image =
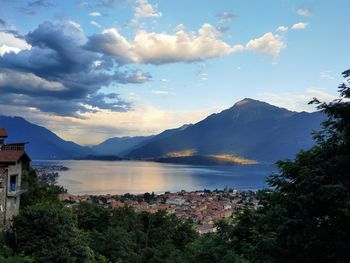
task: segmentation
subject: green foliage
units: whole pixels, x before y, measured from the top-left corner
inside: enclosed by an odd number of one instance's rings
[[[120,260],[124,262],[180,262],[186,250],[186,245],[194,241],[197,235],[190,222],[182,222],[173,215],[169,215],[164,212],[158,212],[154,214],[146,213],[137,213],[132,209],[128,207],[113,210],[109,222],[104,225],[104,228],[99,230],[98,227],[90,227],[89,236],[89,246],[95,251],[105,256],[113,262]],[[89,208],[85,213],[92,213],[89,215],[85,214],[86,217],[90,218],[92,214],[97,214]],[[103,209],[96,206],[96,209]],[[81,207],[88,207],[84,205]]]
[[[86,262],[89,263],[113,263],[109,260],[104,256],[96,252],[93,252],[93,254],[91,258]]]
[[[120,227],[107,227],[104,232],[99,232],[95,230],[89,233],[90,239],[89,246],[95,251],[96,251],[110,259],[112,262],[116,262],[122,259],[126,262],[133,262],[139,257],[136,252],[137,250],[137,245],[135,242],[135,238],[134,233],[126,231],[126,230]]]
[[[39,204],[24,208],[15,219],[13,228],[15,232],[16,240],[16,251],[23,252],[28,255],[32,255],[36,262],[80,262],[89,257],[89,250],[86,244],[84,234],[77,229],[75,219],[72,215],[71,211],[58,204],[38,203]]]
[[[105,226],[108,226],[110,216],[108,211],[102,209],[95,204],[91,204],[86,202],[81,202],[73,209],[78,221],[78,227],[83,230],[96,230],[101,231],[107,227]]]
[[[259,194],[261,208],[256,211],[246,210],[238,218],[238,223],[232,230],[230,236],[235,251],[254,262],[348,262],[350,255],[350,121],[350,78],[350,70],[343,73],[347,80],[340,87],[340,94],[342,98],[329,103],[320,103],[316,98],[312,103],[318,104],[318,108],[326,114],[327,118],[323,124],[324,128],[320,132],[313,134],[318,145],[307,151],[301,151],[294,160],[278,161],[279,172],[268,179],[269,184],[274,187],[275,191],[264,191]]]
[[[3,263],[32,263],[34,262],[33,259],[27,256],[19,255],[15,255],[17,256],[12,256],[6,257],[0,256],[0,262]]]
[[[31,169],[28,174],[24,174],[23,180],[28,186],[28,191],[21,195],[21,208],[38,203],[43,202],[58,202],[57,196],[60,194],[65,192],[65,189],[61,186],[54,185],[45,183],[39,181],[35,170]]]

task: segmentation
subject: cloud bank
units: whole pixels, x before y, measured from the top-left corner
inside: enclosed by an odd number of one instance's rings
[[[80,117],[83,112],[95,112],[100,110],[125,111],[132,109],[130,103],[123,101],[117,93],[104,94],[100,92],[101,88],[114,84],[141,83],[150,80],[150,75],[134,69],[122,69],[110,58],[90,51],[84,48],[86,38],[82,29],[70,22],[58,25],[49,22],[45,22],[26,35],[23,40],[9,38],[12,46],[17,46],[19,50],[17,54],[13,52],[2,52],[0,59],[0,103],[4,105],[16,105],[35,108],[41,111],[59,115]]]
[[[286,46],[286,45],[281,38],[277,35],[275,35],[271,32],[264,34],[263,36],[249,41],[246,46],[247,49],[250,50],[270,56],[273,60],[277,59],[280,53]]]
[[[148,32],[144,30],[137,31],[133,40],[129,41],[124,37],[114,28],[104,30],[101,34],[96,34],[90,37],[87,43],[86,48],[92,51],[99,52],[106,55],[114,57],[121,64],[133,63],[158,65],[163,64],[181,62],[190,63],[227,55],[240,51],[245,48],[241,45],[231,46],[218,38],[222,33],[210,24],[203,24],[197,33],[187,32],[180,30],[173,35],[161,33]]]

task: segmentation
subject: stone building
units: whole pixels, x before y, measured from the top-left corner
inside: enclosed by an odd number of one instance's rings
[[[7,137],[6,129],[0,128],[0,231],[10,226],[13,216],[17,215],[19,211],[20,199],[21,194],[26,190],[22,181],[23,176],[29,171],[30,159],[25,150],[25,143],[4,144]]]

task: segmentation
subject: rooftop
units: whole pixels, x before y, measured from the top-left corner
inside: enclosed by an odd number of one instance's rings
[[[8,137],[6,130],[4,128],[0,128],[0,137]]]
[[[19,161],[23,156],[26,156],[28,158],[29,158],[25,152],[23,151],[15,151],[7,150],[3,150],[1,151],[0,152],[0,163],[15,163]]]

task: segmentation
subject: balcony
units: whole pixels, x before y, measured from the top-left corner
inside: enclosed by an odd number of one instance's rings
[[[22,183],[22,185],[10,184],[10,185],[7,195],[9,197],[17,197],[19,196],[28,190],[27,184],[26,183]]]

